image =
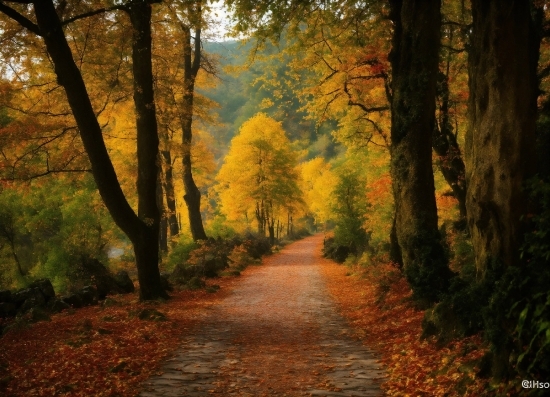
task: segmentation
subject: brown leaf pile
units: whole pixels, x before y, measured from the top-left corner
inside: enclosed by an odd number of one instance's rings
[[[404,278],[395,275],[395,269],[390,265],[378,264],[373,272],[355,268],[358,274],[350,275],[350,269],[345,266],[340,266],[331,261],[321,259],[321,265],[330,293],[339,305],[343,315],[347,318],[365,344],[381,354],[389,376],[382,386],[388,396],[472,396],[492,395],[488,388],[487,380],[476,378],[475,362],[485,354],[486,350],[479,335],[453,341],[443,348],[439,348],[433,339],[421,340],[421,323],[425,311],[415,309],[410,300],[411,290]],[[389,279],[387,290],[381,291],[380,285],[383,279]]]
[[[217,303],[225,297],[235,280],[231,279],[215,280],[222,287],[221,291],[214,294],[203,291],[184,291],[172,293],[172,299],[164,303],[139,303],[135,295],[115,296],[111,307],[94,306],[52,315],[52,320],[33,324],[22,329],[13,329],[0,339],[0,395],[13,396],[133,396],[137,394],[140,384],[159,369],[161,361],[180,345],[181,338],[199,322],[204,313],[204,308]],[[139,314],[145,309],[158,315],[141,320]]]

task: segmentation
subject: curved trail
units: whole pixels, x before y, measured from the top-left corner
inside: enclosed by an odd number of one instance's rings
[[[164,396],[314,396],[382,396],[378,382],[383,375],[373,354],[352,336],[352,331],[338,312],[326,289],[324,280],[316,264],[323,260],[319,253],[323,237],[318,235],[291,244],[279,253],[265,259],[262,266],[248,270],[230,296],[209,312],[201,326],[188,336],[174,357],[165,364],[161,374],[146,381],[141,397]]]

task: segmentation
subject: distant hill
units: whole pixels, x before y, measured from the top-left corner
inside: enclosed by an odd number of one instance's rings
[[[223,126],[207,126],[206,128],[216,139],[222,153],[244,122],[258,112],[262,111],[282,123],[285,130],[297,149],[307,149],[307,157],[310,158],[321,155],[329,159],[337,154],[337,147],[330,135],[330,131],[336,127],[335,123],[324,125],[320,129],[316,129],[314,120],[307,119],[307,114],[300,110],[301,103],[290,85],[286,74],[289,70],[284,58],[288,55],[281,55],[279,49],[272,45],[261,51],[253,62],[248,58],[254,43],[248,42],[244,44],[239,41],[228,41],[224,42],[204,42],[204,51],[218,58],[220,71],[218,83],[215,88],[200,90],[201,94],[217,102],[221,106],[216,111]],[[277,87],[257,81],[267,75],[281,84]],[[280,56],[265,58],[270,54],[276,54]]]

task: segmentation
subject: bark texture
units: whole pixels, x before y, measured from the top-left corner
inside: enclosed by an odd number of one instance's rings
[[[179,227],[176,210],[176,204],[173,174],[173,170],[171,152],[168,150],[163,150],[162,153],[165,167],[164,172],[164,181],[163,185],[166,198],[167,213],[166,213],[169,231],[172,238],[179,234]]]
[[[151,159],[156,159],[158,144],[154,145],[154,138],[143,134],[138,134],[139,170],[138,193],[140,202],[137,216],[124,196],[104,142],[101,129],[96,117],[81,74],[73,58],[52,0],[35,1],[34,6],[38,27],[46,45],[48,53],[52,60],[59,83],[64,89],[80,132],[81,137],[92,167],[92,172],[100,194],[114,221],[132,241],[135,252],[142,299],[154,299],[166,295],[160,284],[160,278],[158,264],[158,210],[156,210],[156,166],[151,170],[142,169],[149,166]],[[152,195],[155,209],[152,208],[150,195]],[[152,171],[155,177],[149,176]],[[140,139],[146,141],[140,144]]]
[[[471,39],[472,47],[469,59],[469,80],[470,96],[469,111],[470,127],[466,137],[465,154],[466,158],[467,206],[467,218],[475,254],[478,278],[483,279],[489,266],[499,264],[510,266],[518,262],[523,225],[520,219],[526,212],[527,201],[522,189],[525,180],[535,172],[535,131],[537,84],[536,72],[538,53],[536,34],[531,19],[529,2],[517,0],[486,1],[482,0],[472,0],[473,30]]]
[[[194,180],[192,173],[192,161],[191,157],[194,92],[196,76],[200,68],[201,58],[201,31],[200,27],[195,27],[194,50],[192,52],[191,33],[190,26],[182,26],[183,34],[184,56],[184,80],[183,82],[185,90],[182,103],[181,123],[183,150],[182,160],[183,168],[184,199],[187,206],[191,231],[194,241],[207,239],[203,225],[200,207],[201,194]],[[200,4],[199,2],[198,14],[201,15]]]
[[[441,16],[440,11],[440,0],[392,0],[391,5],[391,18],[394,23],[394,29],[390,59],[392,70],[392,84],[391,171],[396,211],[395,223],[397,238],[400,246],[405,273],[417,298],[434,301],[447,289],[451,273],[448,267],[448,260],[439,235],[434,180],[432,166],[432,138],[435,122],[435,103],[439,53]]]
[[[437,95],[440,104],[439,109],[439,123],[435,124],[432,146],[437,156],[437,164],[446,181],[451,188],[454,195],[458,202],[459,210],[461,219],[465,219],[466,215],[466,193],[465,166],[459,145],[451,123],[449,112],[449,106],[448,63],[447,66],[447,74],[440,72],[438,76]]]

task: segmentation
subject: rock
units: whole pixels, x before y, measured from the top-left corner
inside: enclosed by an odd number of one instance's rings
[[[43,309],[39,307],[34,307],[29,311],[31,322],[47,321],[51,321],[51,319],[48,313]]]
[[[53,313],[58,313],[71,308],[71,307],[68,303],[63,300],[58,298],[54,298],[48,302],[48,309]]]
[[[78,293],[81,299],[82,303],[83,306],[87,306],[96,305],[97,303],[97,298],[98,296],[96,288],[93,286],[84,286]]]
[[[118,301],[114,299],[108,297],[103,301],[102,306],[102,307],[106,307],[121,306],[122,304]]]
[[[83,307],[82,297],[78,294],[72,294],[63,298],[63,301],[75,308],[79,308]]]
[[[135,287],[127,272],[122,270],[117,273],[114,278],[116,283],[123,291],[123,293],[132,293],[135,291]]]
[[[161,273],[160,275],[160,279],[162,288],[166,291],[173,291],[173,287],[170,281],[170,275],[167,273]]]
[[[46,301],[50,299],[55,297],[55,292],[52,284],[50,280],[45,278],[43,279],[39,279],[32,282],[29,286],[29,288],[37,288],[43,295]]]
[[[166,321],[167,319],[166,314],[162,313],[157,310],[150,308],[146,309],[142,309],[138,314],[138,318],[141,320],[154,321]]]
[[[9,302],[0,302],[0,318],[14,317],[16,315],[17,311],[16,307],[13,303]]]
[[[11,303],[12,301],[12,294],[10,290],[0,290],[0,303]]]
[[[174,269],[169,278],[172,283],[179,284],[184,284],[194,277],[199,274],[199,269],[195,266],[186,266],[182,264],[178,264]]]
[[[23,303],[29,299],[34,298],[38,301],[45,299],[41,291],[37,288],[27,288],[16,291],[12,296],[12,300],[14,304],[19,308]]]
[[[210,293],[214,293],[218,291],[220,288],[220,286],[216,284],[214,284],[207,287],[206,288],[206,292]]]
[[[46,302],[45,299],[41,293],[39,293],[33,297],[31,297],[24,301],[22,305],[18,308],[18,313],[25,313],[31,309],[36,307],[43,306],[44,306]]]
[[[199,277],[195,276],[188,281],[186,285],[188,289],[193,290],[200,289],[205,287],[205,282]]]

